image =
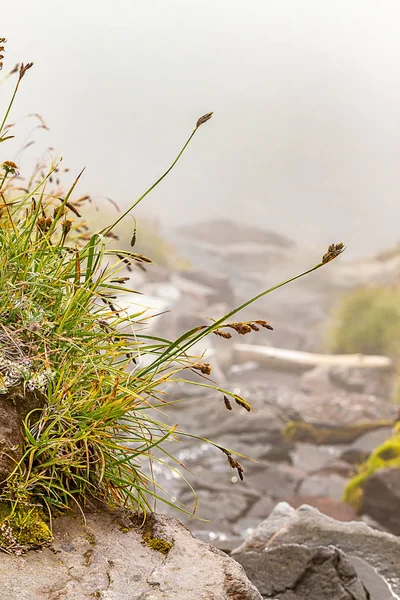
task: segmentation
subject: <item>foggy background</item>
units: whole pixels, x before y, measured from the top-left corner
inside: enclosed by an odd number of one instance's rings
[[[329,241],[345,241],[348,258],[368,255],[399,241],[399,217],[400,3],[396,0],[337,0],[333,2],[317,0],[180,0],[113,0],[69,0],[68,4],[45,0],[14,0],[2,13],[0,35],[8,38],[3,74],[19,61],[36,63],[25,78],[10,119],[16,121],[29,113],[40,112],[52,131],[38,131],[25,160],[37,157],[49,144],[64,157],[64,165],[71,168],[71,181],[83,166],[87,168],[78,192],[109,196],[125,207],[141,194],[169,165],[189,135],[198,117],[213,109],[214,118],[200,129],[185,156],[165,182],[145,201],[145,213],[159,218],[168,237],[169,228],[192,221],[223,217],[261,226],[304,242],[326,246]],[[5,106],[12,88],[8,84],[0,89],[0,107]],[[4,143],[0,160],[13,159]]]

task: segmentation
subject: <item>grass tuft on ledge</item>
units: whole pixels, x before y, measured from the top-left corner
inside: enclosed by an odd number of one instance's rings
[[[163,391],[167,382],[182,381],[181,373],[186,367],[199,372],[199,380],[191,383],[216,390],[228,409],[232,399],[244,414],[252,409],[248,402],[210,380],[210,366],[190,354],[191,347],[205,336],[213,333],[227,337],[226,328],[242,334],[272,327],[261,319],[245,323],[228,321],[236,313],[272,291],[318,269],[343,252],[343,244],[332,245],[315,266],[259,294],[207,325],[190,330],[174,341],[148,335],[143,328],[144,313],[128,314],[118,306],[118,294],[130,292],[134,301],[136,291],[129,289],[129,271],[152,262],[148,258],[134,251],[135,235],[131,239],[131,250],[110,249],[107,243],[117,225],[160,183],[176,164],[199,128],[211,118],[211,112],[197,120],[195,128],[171,165],[117,220],[96,233],[89,234],[80,216],[82,203],[90,197],[76,197],[76,187],[82,171],[65,192],[59,186],[60,161],[37,169],[29,179],[22,179],[17,165],[5,157],[0,167],[0,403],[5,401],[14,387],[39,394],[42,403],[28,413],[22,424],[24,444],[8,475],[0,484],[0,500],[16,510],[23,505],[46,508],[49,515],[78,506],[81,510],[92,498],[114,505],[129,507],[145,513],[152,510],[156,498],[192,514],[196,508],[195,491],[193,507],[181,506],[158,483],[153,474],[152,464],[165,461],[183,477],[168,442],[194,436],[162,423],[162,411],[169,403]],[[32,64],[16,69],[17,83],[0,129],[0,143],[9,139],[8,115],[22,79]],[[244,469],[233,456],[238,453],[206,440],[226,456],[228,466],[243,478]]]

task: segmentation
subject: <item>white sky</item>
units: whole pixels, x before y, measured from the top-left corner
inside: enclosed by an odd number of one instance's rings
[[[136,198],[172,161],[200,115],[212,109],[215,117],[201,128],[176,170],[146,201],[146,213],[159,216],[165,228],[192,220],[225,216],[269,228],[300,240],[321,244],[343,240],[348,247],[348,255],[365,255],[400,241],[400,2],[396,0],[192,0],[80,0],[12,0],[1,16],[0,35],[8,38],[3,74],[17,61],[35,61],[34,68],[27,74],[12,115],[12,121],[36,111],[48,122],[51,132],[38,132],[36,152],[51,144],[75,174],[85,165],[87,169],[79,191],[110,196],[124,205]],[[4,107],[11,86],[0,87],[0,107]],[[0,160],[11,159],[4,143],[0,146]]]

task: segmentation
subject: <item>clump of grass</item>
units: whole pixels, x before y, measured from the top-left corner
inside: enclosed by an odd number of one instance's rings
[[[373,286],[354,290],[343,297],[334,315],[328,337],[328,345],[331,352],[342,353],[382,354],[398,359],[400,358],[400,288],[394,287]]]
[[[29,181],[21,186],[17,164],[5,159],[0,166],[0,320],[4,339],[13,340],[13,365],[18,365],[18,385],[28,390],[33,386],[45,398],[45,406],[32,410],[23,423],[25,443],[21,457],[1,486],[0,499],[14,507],[32,502],[47,507],[49,514],[69,509],[75,503],[81,508],[91,497],[115,505],[132,507],[141,511],[152,510],[154,498],[176,506],[175,502],[152,476],[152,463],[172,458],[165,442],[192,435],[162,423],[160,410],[170,403],[162,390],[167,382],[181,381],[180,374],[187,367],[200,371],[199,381],[189,383],[214,389],[222,394],[226,408],[231,409],[230,398],[246,411],[252,410],[248,401],[210,381],[211,366],[190,355],[190,348],[209,333],[230,337],[228,329],[244,334],[271,326],[263,320],[229,323],[231,317],[260,298],[286,284],[318,269],[343,252],[343,244],[332,245],[319,263],[306,271],[261,293],[207,325],[190,330],[174,341],[147,335],[142,326],[144,313],[126,314],[118,305],[118,293],[138,293],[127,288],[126,270],[151,262],[148,258],[134,251],[135,235],[130,238],[130,249],[110,249],[107,243],[117,225],[173,168],[200,127],[212,117],[210,112],[199,119],[189,138],[167,171],[126,211],[99,232],[90,235],[79,222],[81,205],[88,197],[75,198],[75,189],[81,173],[64,194],[51,188],[60,168],[58,163],[52,164],[45,173],[41,167]],[[19,67],[17,84],[0,130],[1,143],[10,137],[6,123],[18,87],[30,64]],[[229,465],[243,478],[243,467],[233,456],[235,451],[208,442],[225,454]],[[0,344],[0,355],[6,355],[7,346]],[[12,388],[14,381],[8,381],[6,388]]]

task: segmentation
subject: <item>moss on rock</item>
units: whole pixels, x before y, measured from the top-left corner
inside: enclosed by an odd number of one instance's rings
[[[348,484],[345,490],[343,500],[352,506],[358,513],[362,508],[365,481],[377,470],[385,468],[400,468],[400,424],[396,424],[393,436],[375,449],[366,462],[361,465],[358,473]]]
[[[173,544],[162,538],[152,537],[148,536],[144,536],[144,540],[147,545],[152,549],[167,555],[173,546]]]
[[[52,535],[50,530],[43,518],[41,510],[37,507],[26,505],[22,505],[13,508],[9,503],[0,503],[0,547],[9,551],[19,551],[28,549],[32,547],[42,546],[52,540]]]
[[[351,443],[366,433],[381,428],[393,426],[393,421],[387,420],[378,420],[374,421],[369,421],[352,424],[341,424],[313,423],[302,421],[291,421],[287,423],[283,431],[283,435],[286,440],[294,442],[301,442],[312,443],[317,445],[338,444]]]

